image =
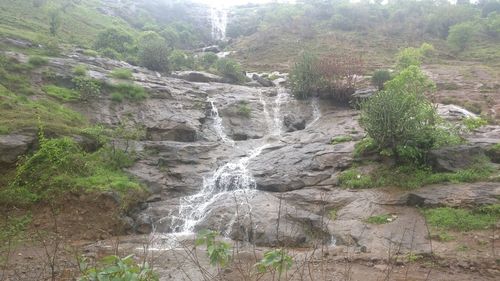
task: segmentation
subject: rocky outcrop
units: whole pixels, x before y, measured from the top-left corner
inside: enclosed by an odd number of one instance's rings
[[[430,163],[436,171],[447,172],[454,172],[472,167],[476,163],[480,161],[486,157],[485,152],[484,146],[477,145],[471,144],[462,145],[449,147],[445,147],[438,149],[430,151],[428,155],[429,161]]]
[[[198,71],[177,71],[172,73],[173,77],[185,80],[192,82],[202,82],[206,83],[211,82],[223,82],[226,80],[225,79],[219,76],[209,73]]]
[[[8,135],[0,135],[0,166],[11,166],[15,164],[18,160],[20,156],[24,155],[30,148],[34,143],[36,138],[34,134],[12,134]]]
[[[252,77],[252,79],[259,83],[261,85],[265,87],[271,87],[275,86],[273,82],[257,74],[253,74]]]
[[[283,117],[283,122],[287,132],[291,132],[305,129],[306,124],[306,120],[302,118],[298,119],[295,115],[289,114],[288,114]]]

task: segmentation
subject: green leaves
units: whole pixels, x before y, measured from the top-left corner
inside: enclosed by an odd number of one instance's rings
[[[216,242],[217,232],[208,230],[203,230],[199,232],[195,241],[195,245],[198,246],[205,245],[207,248],[207,254],[210,260],[210,264],[213,266],[217,266],[224,267],[228,265],[230,258],[230,246],[227,242],[217,241]]]
[[[290,269],[293,264],[293,258],[287,254],[284,249],[275,249],[266,252],[262,260],[258,262],[255,266],[259,272],[263,273],[270,269],[277,271],[281,277],[282,272]]]
[[[159,276],[150,268],[149,263],[144,263],[141,267],[135,263],[132,255],[122,258],[114,255],[110,255],[103,258],[101,261],[102,266],[100,267],[89,268],[86,258],[79,259],[79,267],[83,274],[78,280],[81,281],[155,281],[159,280]]]

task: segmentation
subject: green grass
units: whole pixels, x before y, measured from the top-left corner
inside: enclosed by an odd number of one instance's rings
[[[337,212],[339,211],[336,209],[331,209],[328,213],[329,220],[330,218],[332,221],[337,219],[338,215]]]
[[[428,223],[432,226],[438,229],[447,230],[463,231],[482,230],[492,228],[497,223],[500,218],[500,204],[496,204],[487,207],[471,210],[456,208],[444,207],[424,210],[423,213]]]
[[[107,85],[108,90],[112,91],[111,99],[116,102],[120,102],[124,100],[136,101],[140,101],[144,99],[148,96],[144,88],[141,87],[132,83],[120,83],[115,85]]]
[[[77,76],[85,76],[87,73],[87,67],[84,65],[78,65],[73,68],[73,74]]]
[[[121,79],[126,80],[132,80],[133,76],[132,74],[132,70],[123,68],[121,69],[115,69],[110,73],[113,78]]]
[[[48,59],[44,57],[38,56],[32,56],[31,58],[30,56],[28,63],[35,67],[39,67],[48,64]]]
[[[70,138],[47,139],[41,135],[40,140],[40,148],[32,155],[21,161],[17,168],[14,180],[5,188],[0,190],[0,203],[7,205],[29,205],[40,201],[44,202],[53,200],[69,192],[93,192],[114,191],[123,196],[133,191],[142,192],[144,188],[121,169],[134,163],[130,155],[120,150],[107,146],[93,153],[86,153]]]
[[[252,110],[250,106],[249,106],[247,102],[240,102],[238,106],[237,111],[238,115],[248,118],[251,116],[251,112]]]
[[[454,172],[435,172],[429,167],[423,167],[412,165],[387,166],[382,165],[369,173],[362,173],[360,169],[356,167],[351,168],[342,172],[339,176],[339,183],[342,187],[355,189],[391,186],[406,189],[413,189],[428,185],[447,182],[452,183],[475,182],[482,180],[488,180],[491,175],[498,171],[489,163],[485,161],[483,162],[478,162],[470,168]]]
[[[385,224],[391,222],[391,220],[392,216],[389,214],[382,214],[380,215],[372,216],[364,220],[368,223],[371,224]]]
[[[57,85],[47,85],[43,87],[42,86],[43,91],[49,96],[56,98],[62,101],[67,102],[78,100],[80,98],[80,94],[76,91],[74,91],[74,90],[56,86]]]
[[[333,145],[341,143],[346,142],[352,141],[352,136],[346,135],[340,135],[342,136],[337,136],[333,138],[332,139],[331,144]]]
[[[474,130],[479,128],[488,124],[488,122],[480,117],[476,118],[467,117],[462,120],[463,125],[469,130]]]

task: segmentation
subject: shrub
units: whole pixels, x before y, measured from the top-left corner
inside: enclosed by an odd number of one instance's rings
[[[307,52],[303,52],[299,58],[295,63],[293,68],[290,74],[290,84],[292,92],[295,97],[300,99],[304,99],[309,98],[313,94],[317,93],[320,80],[319,72],[317,74],[315,67],[318,61],[318,57],[311,53]]]
[[[130,80],[133,78],[132,71],[132,70],[124,68],[119,68],[121,69],[115,69],[111,72],[111,76],[118,79]]]
[[[477,26],[472,22],[462,22],[464,23],[457,24],[451,27],[447,39],[448,44],[452,50],[459,52],[465,50],[468,46],[473,36],[478,30]]]
[[[398,70],[402,70],[410,66],[420,66],[422,62],[422,54],[420,50],[419,49],[410,47],[411,48],[406,48],[400,51],[397,55],[397,68]]]
[[[218,58],[216,54],[209,52],[210,53],[203,54],[200,59],[200,63],[203,68],[208,69],[214,65],[217,62]]]
[[[59,10],[55,9],[54,9],[50,11],[49,12],[49,21],[50,19],[49,26],[50,26],[49,30],[51,34],[51,35],[55,36],[56,35],[58,30],[60,27],[61,23],[61,19]]]
[[[129,48],[129,45],[133,43],[133,38],[130,34],[125,31],[115,28],[108,28],[97,35],[96,41],[94,45],[97,50],[111,49],[117,52],[122,54],[127,52]]]
[[[396,161],[400,161],[401,149],[408,147],[425,150],[430,149],[433,145],[433,132],[437,117],[436,111],[432,104],[424,95],[425,90],[429,89],[429,82],[417,67],[413,66],[403,71],[392,80],[386,83],[386,90],[380,92],[369,99],[361,103],[361,111],[360,124],[374,141],[377,146],[380,150],[388,149]]]
[[[285,272],[291,268],[293,264],[293,258],[286,253],[284,249],[273,249],[265,252],[263,258],[255,265],[260,273],[263,273],[269,270],[278,272],[278,281],[280,278],[282,273]]]
[[[227,78],[236,83],[240,83],[245,81],[246,78],[240,64],[235,61],[231,59],[225,58],[221,58],[223,59],[219,59],[216,63],[216,70],[222,75]]]
[[[169,66],[168,57],[170,51],[165,40],[159,35],[156,32],[150,31],[145,33],[139,38],[138,55],[139,61],[141,65],[148,68],[152,70],[158,71],[165,72],[169,70]]]
[[[221,267],[225,267],[229,263],[231,251],[230,250],[230,245],[224,242],[216,241],[217,234],[215,231],[203,230],[198,233],[198,234],[195,242],[196,246],[205,245],[207,248],[207,254],[209,258],[211,266],[215,266],[216,265]]]
[[[115,50],[111,48],[105,48],[100,51],[100,54],[104,57],[105,57],[116,60],[120,60],[122,57],[122,55],[118,52]]]
[[[387,70],[377,70],[373,73],[371,81],[373,85],[377,87],[380,91],[381,90],[384,88],[384,83],[390,80],[391,78],[391,73]]]
[[[78,65],[73,68],[73,74],[77,76],[85,76],[87,73],[87,67],[84,65]]]
[[[470,130],[474,130],[479,128],[483,126],[488,124],[489,123],[485,120],[479,117],[477,118],[467,117],[462,120],[462,122],[467,129]]]
[[[125,99],[133,101],[139,101],[144,99],[148,96],[147,95],[146,91],[141,87],[137,85],[130,83],[121,83],[119,84],[110,86],[113,93],[111,97],[113,101],[121,102],[124,98]]]
[[[75,88],[80,94],[81,99],[87,101],[100,95],[101,91],[101,83],[98,81],[89,77],[83,76],[77,76],[72,79],[72,81],[75,85]]]
[[[80,97],[79,93],[73,90],[61,87],[55,86],[57,85],[47,85],[42,88],[42,89],[47,95],[51,96],[66,102],[78,100]]]
[[[44,57],[37,56],[33,56],[31,57],[30,57],[28,62],[33,66],[38,67],[44,65],[46,65],[48,63],[48,59]]]
[[[193,57],[190,56],[184,52],[179,50],[173,50],[169,56],[169,62],[172,70],[178,70],[193,69],[194,67],[194,61]]]
[[[77,280],[82,281],[114,280],[158,281],[159,277],[157,273],[155,273],[148,263],[143,263],[139,265],[135,262],[132,254],[124,258],[113,255],[111,256],[107,256],[102,259],[100,266],[91,266],[88,262],[86,258],[79,259],[79,268],[83,275]]]

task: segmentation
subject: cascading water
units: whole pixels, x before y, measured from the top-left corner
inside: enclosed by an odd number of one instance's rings
[[[313,111],[313,119],[309,124],[309,126],[313,124],[318,121],[321,117],[320,104],[319,99],[320,98],[316,97],[312,99],[311,104]]]
[[[195,231],[196,226],[210,214],[211,208],[217,202],[229,193],[236,198],[247,198],[256,192],[256,182],[248,168],[249,161],[258,156],[270,144],[265,142],[259,146],[248,152],[247,156],[227,163],[216,170],[210,178],[204,178],[202,189],[196,194],[181,198],[179,210],[177,216],[173,216],[172,223],[172,229],[178,233],[191,233]],[[273,118],[270,116],[264,96],[261,92],[260,99],[267,124],[271,135],[281,135],[281,105],[287,93],[284,89],[275,98],[273,108]],[[214,120],[214,127],[221,140],[230,140],[224,132],[217,108],[213,100],[209,99],[211,106],[211,116]],[[251,212],[251,206],[244,206],[247,208],[240,208],[240,214],[236,213],[224,228],[230,230],[236,220],[238,215],[244,215]],[[238,200],[236,201],[246,202],[246,200]]]
[[[211,10],[210,16],[212,28],[212,39],[216,41],[220,41],[225,40],[226,36],[226,30],[228,14],[228,10],[224,8],[216,7],[212,7]]]
[[[220,118],[218,110],[213,100],[209,98],[207,98],[207,103],[208,101],[211,105],[211,110],[210,114],[212,118],[214,121],[214,128],[217,135],[223,142],[228,143],[232,145],[234,145],[234,141],[229,138],[225,132],[225,130],[222,124],[222,119]]]

